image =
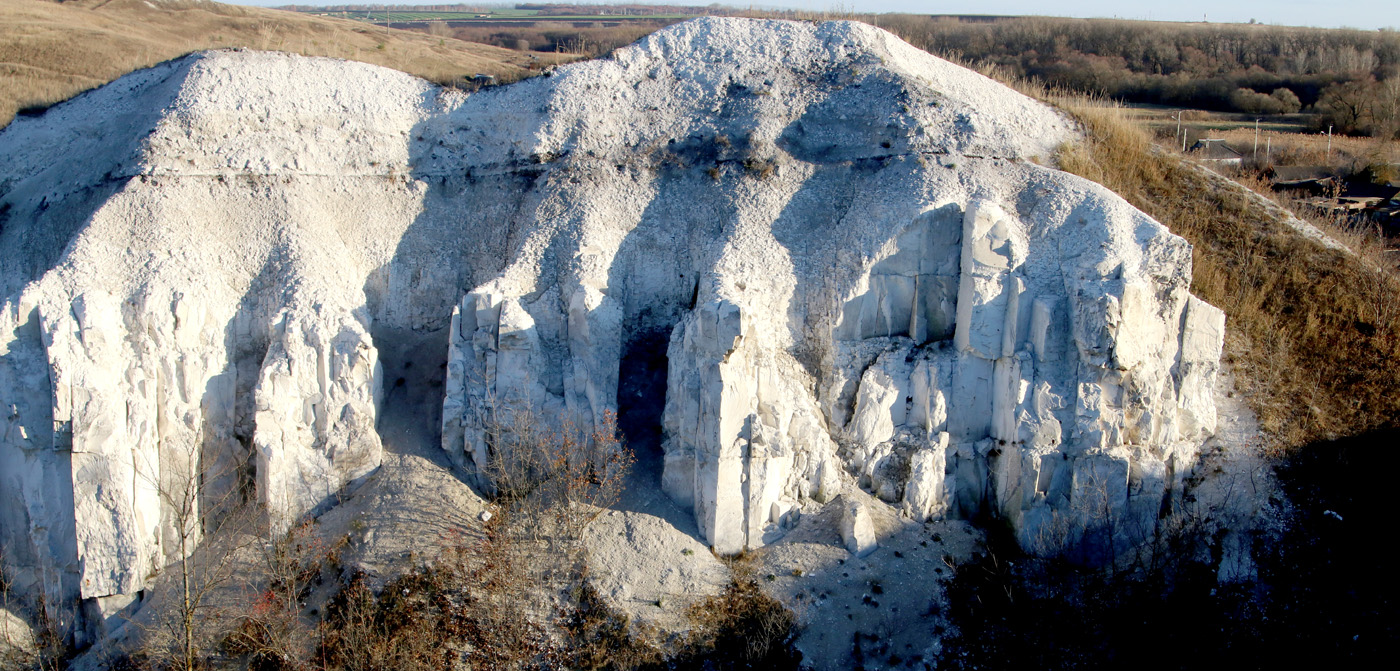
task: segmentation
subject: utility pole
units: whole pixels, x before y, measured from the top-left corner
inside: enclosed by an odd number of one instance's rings
[[[1183,111],[1179,109],[1175,117],[1177,122],[1176,135],[1176,139],[1180,139],[1181,133],[1181,124]]]
[[[1253,151],[1253,159],[1257,164],[1257,148],[1259,136],[1259,120],[1260,119],[1256,118],[1255,129],[1255,133]]]
[[[1271,136],[1268,138],[1266,138],[1266,163],[1271,163]]]
[[[1330,164],[1330,152],[1333,126],[1329,125],[1327,136],[1326,162]]]

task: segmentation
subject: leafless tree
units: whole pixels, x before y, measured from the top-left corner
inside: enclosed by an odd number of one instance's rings
[[[207,456],[202,431],[195,431],[183,448],[164,448],[159,467],[140,470],[153,480],[161,504],[167,567],[152,596],[153,613],[141,613],[132,621],[143,629],[141,653],[155,667],[187,671],[201,667],[209,642],[222,636],[229,623],[231,604],[215,596],[232,592],[232,582],[242,574],[247,556],[246,550],[257,540],[257,514],[239,486],[224,486],[238,478],[236,463]]]

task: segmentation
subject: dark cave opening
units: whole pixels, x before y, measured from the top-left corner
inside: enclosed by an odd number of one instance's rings
[[[662,418],[665,406],[668,368],[667,352],[670,329],[656,329],[636,336],[626,345],[619,365],[618,404],[618,429],[635,456],[634,474],[643,478],[643,482],[659,489],[663,464],[662,437]]]

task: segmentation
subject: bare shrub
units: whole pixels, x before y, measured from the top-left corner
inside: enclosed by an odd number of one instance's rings
[[[610,606],[587,581],[582,581],[578,586],[573,597],[574,605],[564,622],[569,642],[565,658],[568,668],[590,671],[608,669],[623,670],[659,665],[666,658],[661,648],[650,640],[655,638],[655,633],[648,629],[638,632],[639,626],[631,621],[628,615]]]
[[[687,612],[693,628],[685,647],[671,662],[676,665],[703,665],[707,668],[797,668],[800,656],[792,645],[797,633],[797,617],[780,602],[764,593],[760,587],[753,555],[744,554],[725,560],[732,578],[721,593],[707,598],[691,606]]]
[[[743,166],[747,172],[760,179],[766,180],[773,175],[777,167],[775,162],[769,158],[763,158],[751,156],[743,160]]]
[[[494,498],[499,505],[509,509],[513,520],[536,541],[545,536],[565,540],[577,540],[587,524],[620,497],[634,458],[619,438],[615,413],[608,411],[590,428],[582,428],[569,419],[556,428],[545,427],[536,413],[528,409],[498,410],[487,428],[491,454],[485,472],[495,489]]]
[[[302,617],[307,598],[327,567],[337,565],[345,541],[329,543],[319,535],[313,522],[306,521],[290,529],[281,537],[264,544],[257,569],[261,588],[248,596],[240,606],[244,615],[223,639],[221,646],[225,653],[247,659],[250,668],[266,670],[306,668],[315,646],[316,636],[314,630]]]
[[[625,646],[627,627],[610,627],[589,617],[603,613],[585,585],[581,548],[577,542],[587,525],[619,497],[633,457],[618,438],[615,417],[608,412],[590,429],[580,429],[571,422],[549,429],[531,409],[499,409],[487,430],[492,458],[485,471],[495,485],[493,513],[478,532],[456,532],[442,538],[435,557],[376,592],[363,572],[350,575],[327,605],[313,654],[305,655],[326,670],[425,670],[459,668],[512,669],[558,668],[567,659],[623,659],[600,646]],[[639,645],[633,658],[643,659],[645,647]]]
[[[30,631],[25,627],[13,626],[11,620],[13,613],[11,596],[12,582],[5,570],[5,548],[0,545],[0,671],[7,671],[31,668],[35,665],[36,647]]]
[[[508,507],[486,522],[479,537],[456,535],[446,538],[437,558],[392,581],[376,594],[364,573],[351,574],[328,604],[314,659],[327,671],[447,670],[466,664],[469,668],[524,669],[557,667],[564,654],[564,638],[555,628],[554,593],[561,583],[579,579],[568,553],[549,552],[544,544],[526,539],[518,528],[519,522]]]

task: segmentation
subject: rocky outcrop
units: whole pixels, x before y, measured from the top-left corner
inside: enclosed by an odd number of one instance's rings
[[[126,606],[173,554],[163,493],[199,480],[208,515],[232,498],[251,496],[274,530],[325,507],[375,468],[391,440],[375,424],[411,369],[441,371],[441,443],[448,456],[483,491],[518,419],[591,425],[615,412],[625,354],[640,343],[667,342],[660,488],[693,511],[706,542],[723,554],[767,544],[791,527],[807,502],[828,502],[854,483],[918,520],[999,511],[1033,550],[1134,541],[1150,528],[1215,425],[1211,394],[1223,329],[1222,313],[1189,295],[1190,251],[1185,242],[1101,187],[1042,165],[1076,132],[1058,112],[865,25],[708,19],[672,26],[602,60],[560,68],[551,75],[467,95],[363,64],[245,52],[201,53],[136,74],[0,131],[0,399],[7,414],[0,449],[0,527],[10,576],[51,603],[83,598],[97,620]],[[856,514],[852,530],[859,551],[875,541]],[[403,333],[432,347],[400,347]]]
[[[1108,535],[1093,542],[1134,543],[1153,531],[1164,498],[1194,462],[1200,443],[1213,429],[1211,391],[1223,333],[1223,313],[1189,295],[1189,247],[1177,238],[1159,235],[1137,249],[1113,246],[1133,220],[1104,211],[1095,222],[1082,218],[1044,229],[987,201],[974,201],[963,214],[957,312],[952,339],[922,346],[915,337],[878,339],[874,355],[871,341],[836,341],[849,372],[836,378],[860,382],[829,387],[830,407],[855,407],[843,435],[864,487],[924,519],[945,512],[962,516],[993,509],[1015,526],[1025,547],[1051,552],[1082,541],[1086,532]]]
[[[827,501],[839,492],[840,482],[834,444],[825,431],[825,420],[808,393],[813,381],[789,353],[761,346],[754,319],[731,302],[719,301],[698,306],[674,331],[668,353],[669,364],[664,421],[666,439],[663,489],[676,501],[693,507],[701,531],[716,550],[727,554],[758,546],[788,526],[787,514],[805,500]]]
[[[841,513],[840,530],[843,542],[849,552],[857,557],[864,557],[874,551],[878,546],[869,510],[861,502],[851,501],[843,502]]]
[[[0,132],[2,284],[9,293],[0,298],[0,398],[8,414],[0,444],[0,527],[9,574],[22,594],[43,594],[53,616],[70,625],[77,611],[89,635],[100,635],[102,620],[122,612],[178,552],[174,503],[196,486],[202,515],[217,515],[253,498],[273,533],[333,502],[336,494],[378,466],[382,448],[375,425],[382,382],[368,297],[380,276],[397,277],[379,232],[407,229],[422,191],[402,185],[386,188],[388,174],[407,165],[399,128],[414,121],[427,84],[385,71],[346,64],[352,74],[397,84],[381,91],[360,90],[351,76],[285,97],[287,82],[323,76],[318,62],[241,51],[194,56],[133,75]],[[308,130],[339,114],[338,126],[359,142],[336,143],[344,162],[312,164]],[[373,179],[335,173],[372,164],[382,167]],[[373,183],[377,194],[355,194]]]

